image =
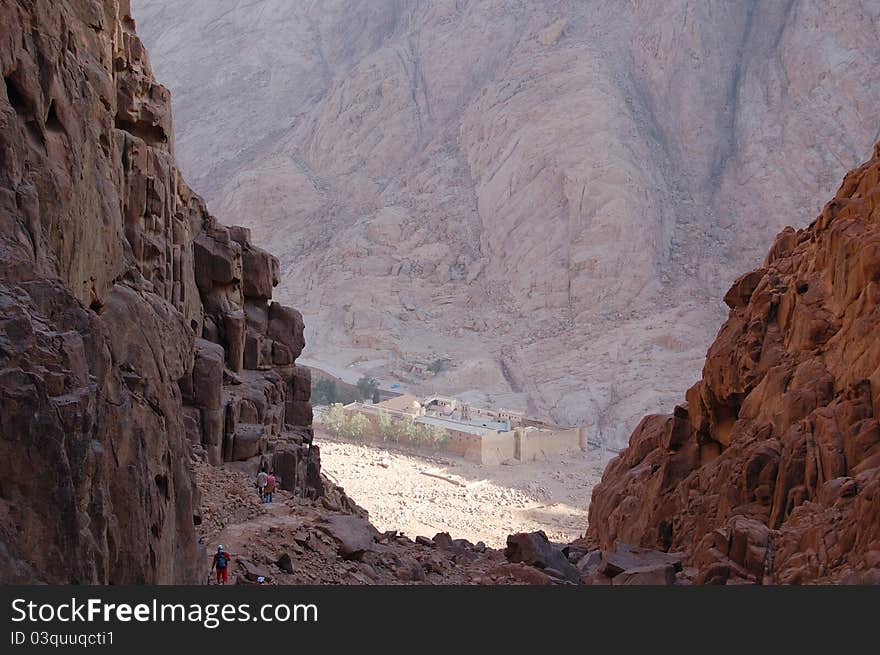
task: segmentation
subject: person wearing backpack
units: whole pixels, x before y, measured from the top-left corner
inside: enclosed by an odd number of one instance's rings
[[[257,475],[256,483],[257,483],[258,492],[263,503],[267,502],[266,501],[265,492],[266,486],[268,482],[268,474],[265,470],[260,470]]]
[[[216,574],[217,584],[227,584],[228,575],[228,569],[231,558],[230,554],[224,550],[222,545],[218,545],[217,552],[213,555],[212,571],[216,569]]]
[[[276,478],[274,474],[274,470],[270,468],[269,472],[266,485],[264,489],[264,503],[271,503],[273,498],[273,494],[275,490],[276,484]]]

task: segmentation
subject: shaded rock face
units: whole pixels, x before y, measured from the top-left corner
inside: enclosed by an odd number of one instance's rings
[[[880,144],[876,145],[872,160],[847,175],[835,197],[807,229],[780,232],[761,268],[738,279],[725,297],[731,312],[708,353],[701,380],[687,392],[687,401],[670,416],[647,416],[632,435],[628,448],[609,465],[590,505],[588,539],[607,551],[617,539],[650,548],[688,553],[699,582],[749,581],[783,583],[818,581],[878,581],[880,570],[880,289]]]
[[[200,581],[201,554],[193,525],[201,519],[190,457],[204,457],[214,463],[263,451],[269,437],[286,427],[287,398],[308,404],[302,373],[293,363],[302,348],[302,321],[297,311],[270,302],[272,285],[278,283],[277,260],[250,243],[247,230],[220,226],[185,183],[174,163],[169,92],[155,81],[125,0],[0,3],[0,67],[4,79],[0,96],[0,581],[67,583],[184,583]],[[249,338],[266,340],[270,356],[257,356],[252,371],[244,370],[245,346]],[[246,302],[271,316],[264,326],[247,323]],[[307,435],[310,428],[304,421],[297,426]],[[297,422],[310,416],[301,410]]]

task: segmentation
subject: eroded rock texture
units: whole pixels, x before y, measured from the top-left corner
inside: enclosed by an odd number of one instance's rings
[[[323,0],[319,2],[133,0],[133,10],[161,77],[173,90],[179,162],[221,219],[249,226],[281,258],[282,300],[296,303],[308,320],[309,357],[341,369],[354,362],[381,380],[397,379],[417,394],[441,391],[587,428],[590,439],[620,450],[641,417],[670,407],[697,378],[707,349],[726,314],[721,298],[739,272],[756,267],[776,233],[788,224],[803,228],[879,137],[880,85],[872,82],[880,65],[880,4],[875,0]],[[435,377],[428,366],[446,356],[451,364]]]
[[[876,145],[872,160],[847,175],[837,194],[812,225],[802,230],[785,229],[776,239],[762,267],[739,278],[725,297],[731,312],[708,353],[701,380],[687,392],[687,403],[677,407],[672,416],[647,416],[632,435],[628,448],[610,464],[593,494],[587,537],[607,551],[616,540],[666,551],[686,551],[698,582],[742,580],[788,583],[815,581],[880,581],[880,263],[880,144]]]
[[[182,179],[174,163],[169,92],[154,79],[126,1],[17,2],[0,0],[0,67],[4,79],[0,99],[0,581],[70,583],[181,583],[197,581],[201,559],[194,526],[201,519],[190,457],[203,457],[212,463],[264,453],[268,439],[288,427],[299,426],[294,444],[310,441],[309,377],[293,363],[304,345],[300,313],[269,301],[278,277],[278,260],[251,243],[248,230],[220,226]]]

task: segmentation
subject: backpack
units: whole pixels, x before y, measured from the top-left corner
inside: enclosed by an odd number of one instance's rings
[[[216,564],[218,569],[222,569],[226,568],[228,562],[226,557],[226,553],[224,552],[222,553],[218,553]]]

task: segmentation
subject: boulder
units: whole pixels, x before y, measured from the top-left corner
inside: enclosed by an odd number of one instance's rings
[[[303,366],[293,366],[292,375],[289,377],[288,396],[293,401],[305,402],[310,400],[311,390],[311,370]]]
[[[220,408],[221,404],[224,361],[224,350],[222,346],[202,339],[195,339],[194,362],[192,376],[192,387],[195,405],[206,410],[216,410]]]
[[[226,362],[230,369],[234,372],[241,372],[243,365],[245,346],[245,313],[241,310],[236,310],[226,313],[223,317],[225,344],[227,353]]]
[[[243,358],[243,368],[249,370],[256,370],[260,368],[263,362],[261,355],[262,351],[262,345],[263,337],[260,335],[248,329],[246,333],[245,344]]]
[[[300,444],[290,441],[276,441],[273,446],[272,459],[272,465],[278,478],[280,487],[295,494],[305,493],[306,497],[317,498],[325,495],[320,473],[320,456],[318,447]]]
[[[556,569],[566,580],[577,583],[581,581],[581,574],[568,560],[559,547],[550,543],[546,535],[543,531],[528,533],[518,533],[507,536],[507,546],[504,553],[509,562],[515,563],[522,562],[543,569]]]
[[[245,227],[236,225],[227,226],[227,228],[231,239],[242,247],[250,245],[251,241],[251,230]]]
[[[724,302],[732,309],[748,305],[753,293],[761,281],[767,273],[767,269],[762,268],[745,274],[739,277],[724,296]]]
[[[313,418],[312,404],[308,401],[286,401],[285,406],[284,424],[288,426],[294,427],[311,426]]]
[[[612,585],[648,585],[657,586],[661,585],[665,586],[674,584],[676,577],[676,568],[671,564],[658,563],[629,569],[620,573],[612,578]]]
[[[243,278],[242,283],[244,297],[265,300],[271,299],[273,287],[277,285],[280,279],[280,272],[278,259],[267,252],[254,246],[245,246],[242,255]]]
[[[241,262],[241,246],[230,239],[228,231],[224,228],[216,227],[209,231],[203,232],[196,237],[193,242],[193,247],[195,266],[195,281],[201,293],[210,293],[213,289],[215,284],[222,285],[227,285],[240,280],[242,275]]]
[[[225,424],[225,410],[213,410],[201,409],[202,431],[202,444],[206,452],[209,463],[216,466],[221,464],[223,460],[224,426]]]
[[[265,429],[263,425],[247,424],[239,424],[233,437],[232,444],[232,452],[231,457],[233,461],[245,461],[265,451]]]
[[[295,359],[299,357],[305,344],[304,339],[304,325],[302,317],[299,311],[273,301],[269,307],[268,318],[269,319],[267,333],[268,337],[286,346],[290,352],[292,358]]]
[[[272,364],[276,366],[286,366],[293,363],[294,359],[290,350],[286,345],[274,340],[272,343]]]
[[[600,568],[602,573],[612,578],[626,570],[639,569],[661,565],[672,565],[674,570],[681,570],[682,560],[682,554],[673,554],[629,545],[618,540],[610,551],[603,553],[603,560]]]
[[[293,561],[289,554],[285,552],[280,555],[276,563],[279,569],[289,574],[293,574],[294,572]]]
[[[506,563],[490,569],[489,574],[498,578],[511,578],[515,581],[530,585],[543,586],[552,585],[552,578],[542,571],[533,567],[522,564],[518,564]]]
[[[243,571],[245,579],[255,582],[261,577],[269,580],[271,577],[269,570],[263,566],[257,564],[248,558],[238,556],[236,560],[241,570]]]
[[[257,300],[245,297],[244,308],[248,330],[253,332],[257,335],[267,335],[269,320],[268,314],[269,306],[264,300]]]
[[[346,559],[359,559],[366,551],[374,549],[376,540],[379,534],[369,521],[353,515],[335,514],[325,518],[323,522],[318,524],[317,528],[332,537],[338,545],[339,554]]]

